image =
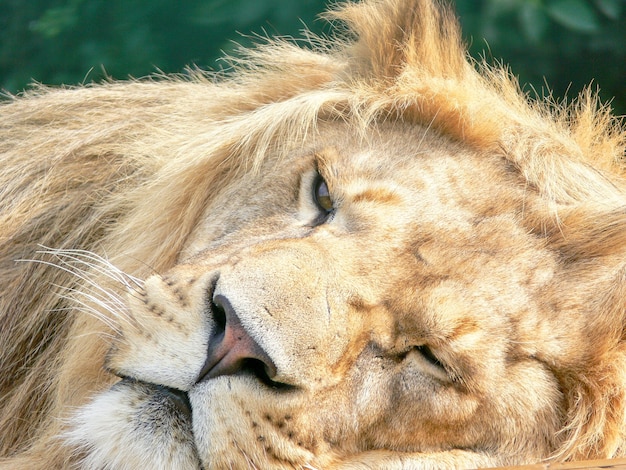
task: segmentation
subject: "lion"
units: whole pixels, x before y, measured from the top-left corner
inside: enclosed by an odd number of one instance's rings
[[[569,104],[526,96],[506,67],[469,60],[454,12],[443,2],[424,0],[366,0],[338,5],[325,16],[337,25],[337,35],[302,48],[286,40],[270,40],[251,50],[225,74],[192,71],[185,77],[161,77],[52,89],[39,86],[1,105],[0,236],[0,468],[167,469],[403,469],[468,468],[626,456],[626,183],[624,179],[625,128],[589,89]]]

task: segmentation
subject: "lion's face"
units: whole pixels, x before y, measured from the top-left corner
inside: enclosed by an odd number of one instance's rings
[[[51,90],[38,88],[1,105],[0,138],[0,468],[161,469],[403,469],[466,468],[626,456],[626,197],[624,125],[588,90],[570,104],[529,99],[505,68],[468,61],[456,18],[446,2],[423,0],[365,0],[338,4],[326,17],[343,25],[335,36],[311,39],[309,49],[278,38],[247,52],[225,73]]]
[[[558,382],[541,359],[546,333],[570,326],[551,323],[546,292],[556,263],[540,241],[520,224],[522,210],[532,210],[533,199],[501,157],[476,154],[425,129],[388,125],[366,139],[345,137],[339,124],[324,128],[311,145],[295,148],[288,158],[268,159],[257,176],[244,177],[241,187],[217,196],[193,235],[179,263],[169,271],[152,276],[128,295],[127,321],[119,321],[122,333],[108,355],[108,368],[125,379],[98,397],[76,417],[77,431],[107,463],[121,447],[125,458],[157,465],[202,465],[206,468],[275,468],[326,467],[351,462],[366,462],[371,455],[397,450],[396,458],[429,460],[437,452],[470,464],[486,464],[547,454],[555,445],[562,412]]]

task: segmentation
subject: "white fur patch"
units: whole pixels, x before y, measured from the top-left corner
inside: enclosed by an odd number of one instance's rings
[[[189,422],[164,393],[153,387],[137,382],[123,381],[96,397],[92,402],[78,410],[71,420],[72,429],[63,436],[64,440],[84,455],[80,466],[86,470],[117,469],[143,469],[147,470],[174,469],[184,470],[201,468],[197,455]]]

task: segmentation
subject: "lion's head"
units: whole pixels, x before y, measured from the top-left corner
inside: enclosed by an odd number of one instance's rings
[[[127,82],[56,91],[38,90],[4,105],[0,144],[3,159],[0,220],[2,373],[0,378],[4,463],[41,468],[79,464],[86,468],[456,468],[623,455],[626,429],[625,277],[626,187],[621,175],[625,132],[589,92],[569,107],[529,102],[505,71],[467,61],[454,17],[444,5],[420,0],[372,0],[343,6],[329,15],[350,27],[346,38],[309,51],[278,41],[259,47],[230,78]]]

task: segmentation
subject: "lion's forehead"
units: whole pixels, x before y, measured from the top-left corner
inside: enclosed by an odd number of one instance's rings
[[[384,135],[375,140],[365,142],[343,138],[342,145],[323,141],[315,150],[280,161],[268,163],[268,169],[258,181],[246,181],[246,195],[238,197],[232,193],[227,194],[229,201],[221,200],[207,207],[206,218],[211,229],[200,223],[187,252],[204,267],[207,262],[200,254],[210,246],[210,259],[235,261],[252,252],[249,247],[280,238],[298,238],[324,246],[324,251],[350,254],[366,263],[369,258],[382,266],[372,265],[371,275],[381,271],[407,284],[407,274],[420,275],[427,282],[437,279],[456,279],[467,292],[482,286],[482,294],[488,295],[491,282],[494,301],[504,282],[534,285],[550,278],[551,258],[545,256],[541,240],[529,233],[522,216],[534,203],[534,195],[516,183],[520,175],[512,175],[498,157],[489,158],[458,147],[450,143],[427,146],[432,137],[426,140],[420,131],[409,134],[401,127],[387,129]],[[302,187],[302,173],[314,171],[316,154],[322,155],[330,191],[336,206],[330,223],[299,234],[288,226],[298,219],[297,193],[311,191]],[[345,257],[327,257],[330,273],[336,273],[335,267],[347,266],[351,261]],[[215,231],[214,225],[231,226],[227,235]],[[244,219],[234,207],[246,207]],[[492,282],[483,278],[486,272],[491,273]],[[357,257],[353,250],[358,250],[362,256]]]

